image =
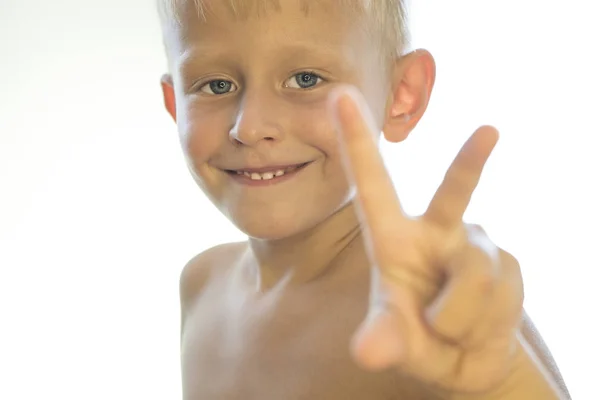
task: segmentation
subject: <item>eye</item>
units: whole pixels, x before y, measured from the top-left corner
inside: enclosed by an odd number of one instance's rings
[[[203,85],[200,89],[201,92],[211,95],[221,95],[226,94],[233,90],[238,89],[232,82],[225,80],[213,80]]]
[[[301,72],[289,78],[285,85],[286,87],[302,89],[308,89],[314,87],[318,84],[323,80],[321,77],[314,73],[310,72]]]

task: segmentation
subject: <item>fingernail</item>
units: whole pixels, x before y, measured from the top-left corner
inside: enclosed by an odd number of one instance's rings
[[[334,117],[334,122],[339,134],[340,132],[340,122],[343,115],[340,113],[341,109],[341,103],[345,103],[346,99],[352,101],[352,109],[347,111],[352,113],[356,113],[371,131],[376,136],[379,132],[372,113],[369,106],[361,92],[356,87],[349,85],[340,85],[331,91],[328,106]],[[342,97],[346,97],[343,101]]]
[[[329,97],[328,102],[328,107],[330,112],[339,123],[340,117],[341,119],[340,111],[342,103],[342,97],[345,97],[350,100],[356,105],[359,106],[356,97],[356,89],[348,85],[340,85],[332,90]]]

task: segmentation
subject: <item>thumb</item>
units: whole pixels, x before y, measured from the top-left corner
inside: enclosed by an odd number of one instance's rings
[[[368,370],[377,371],[386,369],[390,367],[397,366],[402,362],[405,357],[408,348],[406,331],[407,327],[401,312],[385,307],[378,306],[374,309],[370,310],[368,316],[361,325],[353,338],[351,346],[351,352],[358,365]]]

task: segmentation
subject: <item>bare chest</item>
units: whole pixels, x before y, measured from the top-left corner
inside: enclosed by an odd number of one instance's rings
[[[197,304],[192,314],[188,316],[182,339],[182,367],[184,400],[222,399],[226,400],[243,399],[247,400],[360,399],[378,400],[389,399],[426,399],[413,383],[401,380],[397,372],[369,373],[358,368],[351,359],[349,348],[352,335],[365,315],[367,308],[367,288],[364,293],[339,292],[334,295],[284,295],[263,301],[254,301],[228,295],[222,291],[207,291]]]

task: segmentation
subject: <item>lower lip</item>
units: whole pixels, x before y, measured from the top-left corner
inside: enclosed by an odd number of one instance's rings
[[[247,176],[242,174],[227,172],[226,173],[235,181],[246,186],[259,187],[269,186],[281,183],[293,178],[306,168],[310,163],[308,163],[292,171],[288,172],[281,176],[275,177],[271,179],[265,180],[254,180]]]

